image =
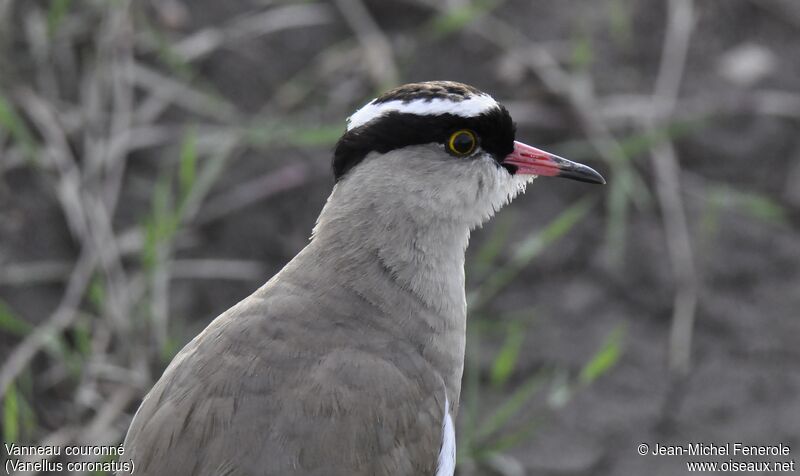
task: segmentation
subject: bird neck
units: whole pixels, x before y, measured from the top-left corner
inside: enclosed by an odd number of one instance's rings
[[[314,257],[314,267],[336,284],[330,288],[348,288],[353,297],[364,302],[367,316],[357,316],[375,320],[375,325],[391,335],[393,339],[403,340],[421,355],[441,377],[453,408],[458,408],[466,335],[466,305],[464,285],[464,257],[469,238],[469,226],[439,217],[426,216],[425,212],[382,197],[357,196],[335,188],[321,214],[309,245],[301,255]]]
[[[421,302],[445,316],[454,315],[465,316],[464,273],[464,259],[470,233],[468,225],[405,207],[403,203],[387,200],[385,196],[355,198],[351,192],[344,200],[335,188],[320,215],[311,240],[317,245],[318,256],[324,256],[326,262],[340,270],[363,268],[377,264],[397,286],[408,291]]]

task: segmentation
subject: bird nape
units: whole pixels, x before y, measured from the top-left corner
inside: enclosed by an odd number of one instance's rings
[[[507,110],[486,93],[457,82],[436,81],[404,85],[386,92],[354,113],[334,151],[333,166],[336,184],[316,223],[310,243],[265,285],[215,319],[179,352],[141,403],[125,439],[125,456],[134,462],[137,475],[209,476],[214,475],[452,475],[455,467],[454,421],[458,410],[466,334],[466,304],[464,286],[464,254],[471,231],[519,193],[535,176],[554,176],[595,183],[606,183],[595,170],[516,141],[514,124]]]

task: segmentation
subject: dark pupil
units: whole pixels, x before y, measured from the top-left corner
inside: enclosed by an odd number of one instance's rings
[[[473,139],[471,135],[467,133],[463,132],[458,134],[453,141],[453,148],[459,153],[465,154],[469,152],[473,146]]]

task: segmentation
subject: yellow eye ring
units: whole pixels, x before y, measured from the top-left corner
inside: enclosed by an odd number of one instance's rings
[[[472,153],[477,146],[477,138],[474,132],[466,129],[462,129],[454,132],[450,137],[447,143],[447,148],[450,153],[459,157],[463,157]]]

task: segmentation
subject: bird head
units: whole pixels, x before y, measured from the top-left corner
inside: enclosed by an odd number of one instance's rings
[[[402,207],[414,213],[426,214],[432,219],[454,221],[466,224],[471,228],[478,226],[525,189],[526,184],[538,176],[559,177],[593,183],[606,183],[601,175],[589,167],[565,159],[515,140],[515,125],[507,110],[489,95],[469,85],[446,80],[406,84],[390,90],[366,104],[349,117],[346,131],[336,145],[333,160],[333,169],[338,189],[358,189],[358,195],[349,191],[348,196],[357,196],[388,210]]]

